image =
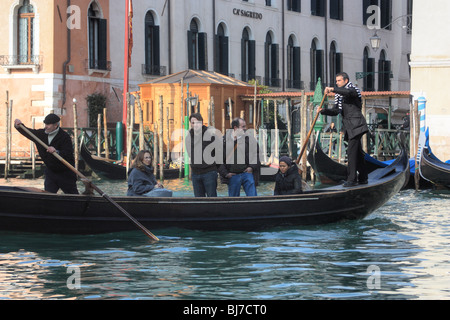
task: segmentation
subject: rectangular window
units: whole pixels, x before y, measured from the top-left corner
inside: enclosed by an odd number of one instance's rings
[[[301,12],[301,0],[287,0],[287,9],[288,11]]]
[[[315,16],[325,17],[325,0],[311,0],[311,14]]]
[[[381,0],[380,4],[381,14],[381,28],[384,29],[391,30],[392,28],[391,24],[392,20],[392,0]]]
[[[330,18],[333,19],[338,20],[342,20],[344,19],[343,14],[344,10],[343,9],[343,0],[330,0]]]

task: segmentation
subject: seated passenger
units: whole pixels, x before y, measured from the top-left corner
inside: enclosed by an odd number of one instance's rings
[[[135,159],[129,172],[128,183],[128,189],[127,196],[134,196],[157,197],[172,197],[173,194],[171,190],[164,189],[164,187],[162,184],[158,183],[153,173],[153,169],[151,166],[152,160],[152,156],[149,151],[143,150],[145,151],[140,151]]]
[[[279,163],[279,170],[275,177],[275,182],[274,195],[285,195],[302,194],[302,180],[300,174],[299,174],[297,165],[293,162],[291,158],[285,156],[280,158]]]

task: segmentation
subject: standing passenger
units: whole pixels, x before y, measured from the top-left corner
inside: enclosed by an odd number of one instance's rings
[[[256,187],[258,183],[259,179],[260,164],[259,157],[259,146],[254,137],[246,133],[247,129],[245,120],[238,118],[232,121],[232,130],[228,131],[224,138],[224,163],[219,167],[219,171],[224,183],[228,183],[228,192],[230,197],[239,197],[242,185],[247,196],[257,196],[257,192]]]
[[[205,151],[210,145],[214,144],[216,138],[215,134],[215,129],[204,126],[201,114],[195,113],[190,116],[190,120],[191,130],[190,130],[186,140],[186,145],[188,153],[190,157],[190,165],[192,172],[192,181],[195,197],[217,197],[217,187],[218,171],[216,161],[214,161],[215,155],[214,149],[212,149],[212,154],[208,155],[211,157],[206,157]]]

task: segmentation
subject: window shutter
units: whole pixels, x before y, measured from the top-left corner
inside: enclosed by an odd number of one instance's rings
[[[153,61],[155,69],[157,69],[153,71],[158,75],[160,75],[160,27],[158,26],[153,26]]]
[[[301,72],[301,60],[300,51],[301,53],[300,47],[294,47],[293,50],[293,81],[294,79],[293,87],[298,89],[302,89],[300,88]]]
[[[324,70],[323,61],[324,55],[324,51],[322,50],[316,50],[316,73],[317,77],[316,80],[317,82],[319,77],[320,77],[323,84],[324,78],[324,73],[323,75]]]
[[[256,41],[254,40],[250,40],[249,43],[249,80],[257,78],[256,77],[256,67],[255,63],[256,51]]]
[[[188,68],[190,69],[194,69],[193,58],[194,57],[193,52],[192,44],[193,38],[193,34],[189,29],[187,32],[188,56]]]
[[[280,86],[278,78],[279,70],[279,45],[277,44],[272,44],[271,47],[271,55],[272,57],[271,66],[272,86],[276,87]]]
[[[336,53],[336,73],[339,73],[343,71],[343,53]]]
[[[221,73],[225,75],[227,75],[229,74],[228,70],[229,60],[229,38],[227,37],[221,37],[221,62]]]
[[[266,42],[264,47],[265,49],[265,62],[264,66],[265,74],[264,72],[265,81],[265,85],[269,85],[270,83],[270,44]]]
[[[220,44],[221,40],[221,36],[217,35],[214,35],[214,71],[220,73],[221,57],[222,53],[221,52],[221,48]]]
[[[198,36],[198,42],[199,62],[199,70],[208,70],[208,65],[207,46],[207,34],[205,33],[199,33]]]
[[[106,70],[107,68],[107,20],[105,19],[99,19],[98,41],[98,68],[101,70]]]
[[[317,7],[317,1],[319,0],[311,0],[311,14],[316,16],[317,14],[318,16]]]
[[[246,51],[247,53],[246,46],[246,41],[247,40],[243,39],[241,41],[241,80],[243,81],[247,81],[248,77],[247,72],[247,58]]]

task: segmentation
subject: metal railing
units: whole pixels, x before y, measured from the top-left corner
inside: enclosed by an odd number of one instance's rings
[[[0,55],[0,66],[15,66],[24,65],[37,66],[41,64],[41,56],[39,55]]]

